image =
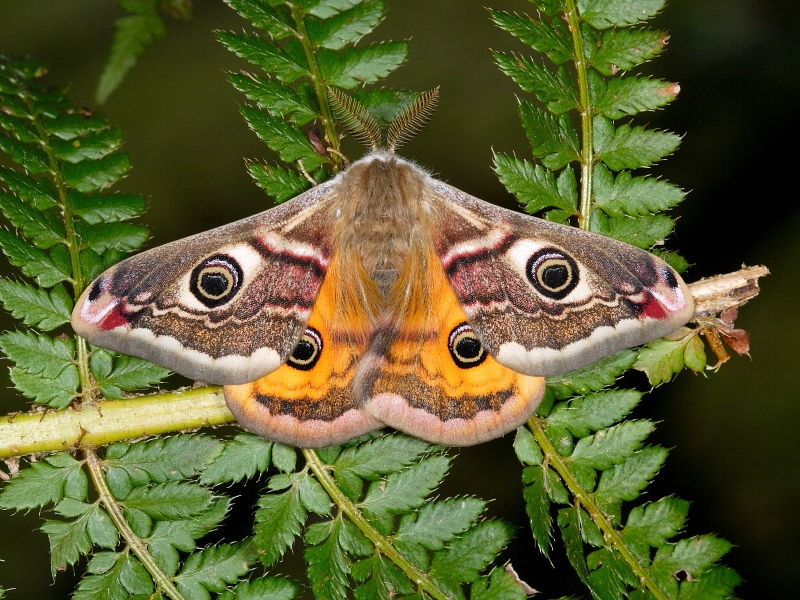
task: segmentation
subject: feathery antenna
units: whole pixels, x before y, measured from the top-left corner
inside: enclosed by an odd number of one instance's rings
[[[392,151],[416,135],[428,121],[435,110],[438,100],[439,88],[437,87],[423,93],[413,102],[400,111],[390,124],[387,131],[387,148]]]
[[[377,150],[381,145],[381,129],[377,121],[364,106],[337,88],[329,87],[327,89],[331,108],[334,116],[358,142],[372,150]]]

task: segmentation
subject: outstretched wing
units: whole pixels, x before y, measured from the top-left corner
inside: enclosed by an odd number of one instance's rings
[[[211,383],[241,383],[254,380],[277,368],[288,358],[304,331],[313,304],[323,279],[332,250],[332,238],[324,220],[324,209],[330,197],[331,182],[320,185],[275,208],[236,222],[152,249],[122,261],[98,277],[82,294],[72,314],[73,329],[92,343],[147,359],[191,378]]]
[[[626,347],[631,347],[671,333],[693,316],[693,300],[683,280],[665,262],[643,250],[606,237],[496,207],[441,182],[433,181],[430,188],[434,220],[434,243],[445,272],[468,319],[489,352],[502,364],[522,373],[546,376],[578,369]]]

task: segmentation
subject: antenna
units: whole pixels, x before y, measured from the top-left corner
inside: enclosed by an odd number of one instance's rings
[[[386,136],[388,148],[391,152],[417,134],[424,126],[430,118],[435,110],[438,100],[439,88],[437,87],[420,94],[418,98],[399,112],[389,125]]]
[[[334,116],[358,142],[372,150],[377,150],[381,145],[381,129],[377,121],[363,105],[337,88],[328,87],[327,90],[330,103]]]

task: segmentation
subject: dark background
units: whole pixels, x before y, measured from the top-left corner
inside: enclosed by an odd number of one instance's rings
[[[800,55],[797,51],[798,9],[794,0],[673,0],[657,22],[671,33],[670,49],[648,69],[654,74],[681,83],[681,96],[663,112],[639,116],[638,121],[686,134],[680,150],[653,171],[692,192],[677,212],[681,218],[671,244],[693,263],[686,280],[735,270],[742,264],[767,264],[772,271],[758,300],[741,311],[738,325],[752,332],[752,358],[735,358],[709,377],[685,374],[648,397],[640,414],[661,421],[652,441],[673,448],[668,463],[647,497],[652,500],[670,492],[693,501],[688,533],[717,532],[736,546],[725,560],[746,579],[740,593],[743,598],[789,598],[797,594],[799,484],[795,350],[799,329],[795,311],[800,283],[795,265],[800,255],[800,214],[795,183]],[[216,43],[212,29],[241,29],[244,23],[222,3],[201,1],[190,22],[169,21],[167,37],[153,47],[103,109],[123,131],[134,168],[123,189],[148,195],[153,205],[146,217],[155,245],[249,215],[271,205],[244,172],[243,157],[263,158],[266,149],[246,128],[236,109],[243,98],[226,83],[223,70],[245,66]],[[411,38],[410,61],[386,85],[422,90],[441,85],[440,107],[431,124],[402,151],[443,179],[486,200],[506,204],[512,202],[490,170],[491,150],[529,155],[516,114],[517,88],[493,66],[488,49],[519,49],[512,38],[490,24],[483,5],[520,11],[533,10],[524,0],[389,0],[389,19],[378,29],[378,38]],[[0,8],[0,53],[32,55],[51,63],[51,81],[70,85],[71,96],[90,105],[119,11],[111,2],[96,0],[5,0]],[[39,515],[1,514],[0,525],[0,585],[15,588],[9,598],[65,598],[69,594],[71,573],[50,579],[46,536],[36,531]],[[446,494],[477,494],[495,499],[491,512],[525,527],[518,468],[508,438],[461,452]],[[510,554],[518,570],[548,597],[580,590],[560,558],[554,571],[527,545],[524,528]],[[2,400],[10,411],[22,407],[9,389]]]

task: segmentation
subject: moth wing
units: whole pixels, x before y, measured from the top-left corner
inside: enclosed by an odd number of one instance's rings
[[[610,238],[503,209],[480,200],[435,179],[430,185],[434,243],[446,275],[472,327],[476,330],[487,350],[502,364],[522,373],[545,376],[564,373],[584,366],[624,348],[631,347],[671,333],[693,316],[693,302],[690,292],[677,273],[662,260],[645,251]]]
[[[419,285],[411,288],[413,296],[422,300],[378,327],[368,351],[359,364],[355,395],[363,400],[365,410],[376,419],[394,428],[434,443],[458,446],[472,445],[496,438],[518,427],[532,415],[540,401],[545,389],[544,378],[525,375],[503,366],[486,353],[467,323],[467,319],[435,256],[431,255],[423,273],[413,273]]]
[[[288,361],[277,369],[255,381],[238,385],[227,385],[223,388],[228,407],[244,428],[268,439],[301,447],[322,447],[340,443],[384,426],[366,413],[355,399],[353,385],[357,362],[365,352],[368,338],[361,334],[368,326],[366,321],[351,313],[350,319],[358,322],[337,322],[335,305],[340,277],[334,258],[311,311],[303,337]]]
[[[323,279],[332,250],[331,239],[323,214],[330,195],[331,182],[318,186],[277,207],[245,219],[140,253],[110,268],[89,285],[79,299],[72,314],[73,329],[91,343],[150,360],[193,379],[222,384],[249,382],[279,367],[291,353],[303,331]]]

